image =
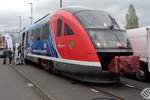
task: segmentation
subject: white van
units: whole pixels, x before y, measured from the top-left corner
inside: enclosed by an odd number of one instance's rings
[[[127,30],[127,35],[128,37],[134,52],[134,55],[140,56],[140,62],[141,70],[139,70],[139,71],[136,75],[137,78],[141,80],[147,80],[149,78],[150,80],[150,26],[146,27],[145,27],[133,29]]]

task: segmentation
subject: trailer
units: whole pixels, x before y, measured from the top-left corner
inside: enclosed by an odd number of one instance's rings
[[[4,34],[0,36],[0,57],[3,57],[3,52],[5,48],[11,48],[12,52],[13,50],[13,41],[11,35],[7,34]]]
[[[146,26],[148,27],[137,28],[135,29],[131,29],[127,30],[127,35],[131,44],[134,54],[135,55],[139,56],[140,58],[140,70],[139,70],[137,74],[136,72],[136,76],[139,80],[143,80],[144,81],[150,79],[150,26]]]
[[[11,48],[12,52],[13,50],[13,40],[11,35],[9,34],[5,34],[3,35],[4,39],[4,42],[5,48]]]
[[[5,47],[5,43],[4,40],[5,42],[5,37],[4,36],[0,36],[0,57],[3,57],[3,51]]]

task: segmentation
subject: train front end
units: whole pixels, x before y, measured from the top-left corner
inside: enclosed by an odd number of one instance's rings
[[[101,65],[101,68],[99,68],[100,73],[96,76],[101,80],[101,82],[107,83],[112,82],[119,82],[120,78],[120,69],[118,65],[119,64],[117,58],[117,57],[119,58],[121,56],[127,56],[132,55],[132,50],[130,46],[130,44],[126,36],[126,31],[120,28],[115,19],[105,12],[101,11],[91,10],[85,10],[75,13],[75,15],[77,18],[81,23],[89,37],[95,49]]]

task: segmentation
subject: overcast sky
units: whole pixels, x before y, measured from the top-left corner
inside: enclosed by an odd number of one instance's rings
[[[53,11],[58,9],[59,7],[59,0],[0,0],[0,31],[10,29],[19,29],[19,16],[23,17],[22,18],[22,27],[24,27],[30,25],[30,21],[29,16],[30,18],[30,13],[31,5],[28,3],[32,2],[33,4],[34,17],[34,21],[43,16],[47,14],[47,13],[51,13]],[[100,10],[104,10],[108,12],[112,15],[119,21],[120,21],[123,26],[125,26],[126,23],[125,18],[126,12],[127,14],[129,4],[133,4],[136,10],[137,14],[139,18],[139,23],[141,27],[150,25],[150,18],[149,20],[150,14],[149,10],[150,8],[150,0],[63,0],[63,7],[72,6],[86,6],[92,8],[94,8]]]

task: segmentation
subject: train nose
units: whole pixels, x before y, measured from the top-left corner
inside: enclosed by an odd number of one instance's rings
[[[126,50],[122,49],[124,50],[119,50],[113,51],[115,50],[109,50],[109,52],[105,50],[105,52],[99,52],[97,53],[100,61],[101,62],[102,72],[107,72],[112,74],[116,74],[120,75],[120,73],[125,72],[122,74],[126,73],[130,73],[133,74],[138,71],[139,67],[140,69],[139,64],[139,57],[137,56],[132,55],[132,52],[128,50]]]
[[[108,67],[108,70],[109,72],[119,74],[120,72],[120,67],[118,66],[119,62],[118,63],[119,60],[118,59],[120,58],[115,56],[110,62],[107,67]]]
[[[115,49],[111,50],[112,49],[108,50],[104,49],[106,50],[97,50],[97,54],[101,63],[102,71],[108,72],[111,73],[120,74],[120,68],[119,64],[120,64],[122,63],[118,61],[120,61],[120,56],[127,56],[132,55],[132,52],[129,52],[125,50],[117,50],[119,49],[113,50]]]

